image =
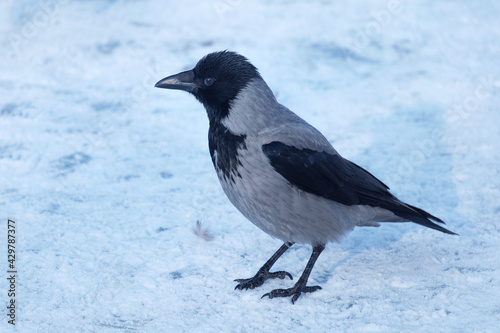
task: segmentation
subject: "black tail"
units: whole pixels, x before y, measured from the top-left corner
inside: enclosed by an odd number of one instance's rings
[[[401,217],[423,226],[449,234],[454,235],[459,235],[431,221],[432,220],[440,223],[445,224],[445,222],[420,208],[407,204],[402,203],[402,205],[398,207],[398,209],[391,210],[394,214]]]

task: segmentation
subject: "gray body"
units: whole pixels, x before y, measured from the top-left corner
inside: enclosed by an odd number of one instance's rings
[[[387,222],[406,221],[391,212],[380,208],[366,205],[353,205],[349,206],[303,191],[291,184],[272,167],[262,150],[263,145],[277,140],[300,149],[307,148],[332,154],[338,154],[325,137],[316,129],[284,106],[278,103],[269,87],[262,79],[256,78],[251,81],[237,96],[231,104],[229,115],[222,122],[234,135],[246,135],[246,149],[238,149],[239,162],[238,171],[242,177],[235,177],[233,182],[224,177],[220,169],[216,171],[224,191],[234,206],[247,218],[266,233],[285,242],[299,243],[316,245],[334,241],[338,242],[356,226],[378,226],[377,222]]]

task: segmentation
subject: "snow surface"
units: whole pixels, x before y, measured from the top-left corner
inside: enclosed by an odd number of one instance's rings
[[[9,217],[17,222],[18,307],[16,328],[20,332],[220,332],[285,331],[404,332],[499,332],[500,323],[500,30],[498,1],[400,1],[312,2],[222,0],[189,2],[179,1],[135,1],[3,0],[0,6],[0,200],[2,272],[7,270],[6,222]],[[385,181],[397,196],[444,219],[459,236],[451,236],[410,224],[386,224],[379,228],[358,228],[340,244],[329,244],[311,273],[310,284],[320,284],[324,290],[302,296],[294,306],[289,299],[259,299],[268,290],[293,286],[291,280],[273,280],[254,290],[234,292],[235,278],[251,277],[281,244],[254,227],[227,201],[216,178],[207,150],[207,118],[201,105],[186,93],[152,88],[158,79],[192,67],[206,53],[225,49],[235,50],[248,57],[258,68],[281,102],[321,130],[339,152]],[[299,277],[311,252],[308,246],[294,246],[274,267]],[[1,332],[13,331],[6,318],[6,273],[0,274]],[[192,233],[198,219],[214,237],[207,241]]]

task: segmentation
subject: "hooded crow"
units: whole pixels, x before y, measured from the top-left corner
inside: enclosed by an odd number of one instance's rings
[[[388,187],[366,170],[342,157],[319,131],[277,101],[273,93],[254,66],[244,57],[234,52],[223,51],[208,54],[199,61],[194,68],[165,78],[156,83],[155,87],[188,91],[203,104],[208,115],[209,125],[208,139],[210,155],[223,190],[234,206],[248,219],[266,233],[285,242],[278,250],[258,271],[255,276],[247,279],[237,279],[236,289],[252,289],[262,285],[266,279],[292,277],[290,273],[284,271],[270,272],[271,268],[281,255],[295,243],[311,244],[313,251],[302,275],[292,288],[272,290],[261,297],[290,297],[293,303],[304,293],[319,290],[321,286],[306,286],[313,266],[328,242],[338,242],[356,226],[379,226],[379,222],[413,222],[449,234],[456,234],[435,223],[445,224],[442,220],[417,207],[404,203],[390,193]]]

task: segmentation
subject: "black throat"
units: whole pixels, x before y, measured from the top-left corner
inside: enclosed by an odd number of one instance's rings
[[[239,159],[239,151],[247,149],[245,140],[247,135],[236,135],[230,132],[230,130],[221,123],[222,119],[219,117],[212,116],[215,114],[220,115],[219,111],[215,112],[207,107],[207,111],[209,118],[210,125],[209,130],[208,137],[210,154],[215,168],[219,175],[222,174],[223,180],[228,181],[235,182],[235,177],[242,177],[238,170],[238,166],[242,164]]]

